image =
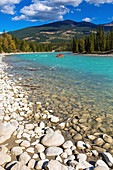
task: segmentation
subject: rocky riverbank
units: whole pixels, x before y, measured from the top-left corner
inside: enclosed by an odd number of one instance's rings
[[[113,168],[113,156],[112,158],[113,150],[113,141],[112,137],[104,133],[87,134],[87,140],[83,138],[83,132],[87,132],[87,128],[84,124],[85,117],[81,119],[81,117],[75,117],[72,121],[73,127],[71,130],[74,135],[73,141],[65,139],[67,138],[62,135],[62,129],[64,133],[70,126],[69,122],[66,125],[64,121],[60,122],[60,118],[52,115],[53,111],[49,110],[42,109],[42,104],[38,101],[35,103],[28,101],[28,94],[19,86],[18,86],[16,80],[15,82],[10,79],[14,75],[9,75],[4,71],[7,67],[6,63],[2,62],[3,54],[0,57],[0,165],[0,169],[23,170],[35,169],[40,170],[40,169],[53,170],[74,170],[84,169],[107,170]],[[49,126],[42,120],[46,119],[53,124],[53,126]],[[38,108],[37,109],[37,113],[34,112],[34,107]],[[35,120],[32,124],[32,117],[33,115]],[[98,118],[97,123],[102,121]],[[55,127],[59,124],[59,129]]]

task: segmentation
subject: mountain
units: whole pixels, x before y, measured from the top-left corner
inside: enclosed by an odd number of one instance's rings
[[[113,20],[112,22],[105,24],[102,25],[104,26],[111,26],[109,27],[113,26]]]
[[[78,34],[78,38],[80,38],[83,33],[85,36],[89,34],[91,30],[96,29],[98,25],[95,25],[95,24],[83,21],[81,22],[77,22],[70,20],[63,20],[65,21],[60,21],[47,24],[46,24],[39,26],[29,27],[22,29],[10,32],[8,33],[12,35],[13,35],[22,40],[28,40],[32,41],[48,43],[50,42],[54,43],[67,41],[72,40],[73,37],[75,37],[75,34]]]

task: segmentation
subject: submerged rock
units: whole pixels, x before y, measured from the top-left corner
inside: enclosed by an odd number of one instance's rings
[[[105,134],[103,134],[103,139],[107,142],[111,144],[113,144],[113,140],[112,137]]]

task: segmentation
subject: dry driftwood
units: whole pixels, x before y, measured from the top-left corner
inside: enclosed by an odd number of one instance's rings
[[[42,86],[38,86],[28,85],[19,85],[22,86],[27,87],[40,88]]]

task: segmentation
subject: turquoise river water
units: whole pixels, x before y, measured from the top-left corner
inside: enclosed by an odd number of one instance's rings
[[[113,135],[113,74],[113,57],[98,57],[77,55],[73,55],[69,53],[64,53],[64,58],[56,58],[57,53],[36,53],[32,54],[23,54],[7,56],[4,60],[9,64],[8,72],[14,75],[20,85],[25,85],[40,86],[40,88],[26,88],[29,94],[30,100],[35,101],[40,101],[43,103],[49,102],[49,109],[53,109],[55,115],[59,115],[62,120],[72,118],[76,115],[82,116],[83,114],[88,115],[88,119],[84,124],[91,127],[92,132],[99,131],[104,131],[109,134]],[[34,68],[35,70],[31,72],[30,68]],[[22,80],[18,80],[21,76]],[[99,120],[96,121],[97,118],[101,118]],[[26,80],[30,79],[30,81]]]

